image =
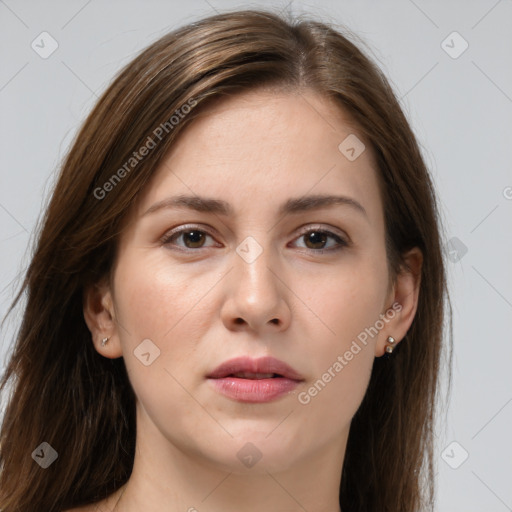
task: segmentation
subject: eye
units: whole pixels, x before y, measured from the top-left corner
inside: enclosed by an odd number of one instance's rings
[[[214,239],[207,232],[196,227],[186,227],[167,234],[161,239],[161,243],[165,244],[169,244],[186,249],[199,249],[205,247],[212,247],[210,246],[205,246],[206,238]],[[177,240],[181,240],[184,244],[175,244]]]
[[[335,233],[324,229],[314,229],[310,228],[301,234],[297,240],[303,239],[305,242],[305,248],[314,252],[323,252],[324,250],[335,251],[347,246],[349,245],[345,240]],[[329,246],[329,238],[332,242]]]
[[[176,230],[166,234],[160,240],[163,245],[170,245],[179,250],[191,250],[219,246],[214,244],[206,245],[207,239],[214,240],[212,236],[206,231],[195,226],[187,226]],[[349,245],[343,238],[335,233],[325,229],[315,228],[310,228],[303,231],[296,240],[304,240],[305,244],[301,247],[316,253],[322,253],[325,251],[333,252]]]

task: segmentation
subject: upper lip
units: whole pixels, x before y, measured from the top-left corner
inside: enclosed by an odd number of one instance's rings
[[[207,377],[212,378],[223,378],[235,373],[244,372],[265,374],[270,373],[277,374],[286,378],[299,381],[304,379],[299,373],[286,363],[273,357],[261,357],[256,359],[247,357],[238,357],[224,362],[212,371]]]

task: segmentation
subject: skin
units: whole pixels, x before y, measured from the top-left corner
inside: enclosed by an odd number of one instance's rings
[[[369,145],[355,161],[349,161],[337,147],[356,128],[338,107],[310,90],[296,93],[256,90],[226,99],[207,110],[184,131],[151,180],[131,213],[122,235],[112,277],[87,290],[83,310],[97,351],[107,358],[123,357],[137,398],[137,446],[133,474],[126,485],[106,500],[85,510],[221,512],[225,510],[338,512],[340,478],[350,423],[366,391],[375,357],[383,356],[388,335],[400,342],[412,323],[418,299],[421,253],[415,248],[405,256],[414,273],[401,273],[391,287],[386,256],[383,206],[378,187],[376,165]],[[295,391],[267,404],[240,403],[217,393],[208,383],[205,376],[221,363],[239,355],[274,356],[295,368],[305,379]],[[385,325],[322,390],[305,405],[298,401],[298,394],[307,390],[345,353],[361,331],[374,324],[397,301],[402,307]],[[231,216],[166,207],[144,216],[150,206],[178,193],[227,200],[235,211]],[[347,204],[279,216],[277,210],[287,200],[313,194],[335,194],[353,198],[364,207],[366,215]],[[132,353],[145,338],[156,344],[161,354],[147,367]],[[247,237],[254,237],[263,252],[250,264],[235,251]],[[237,452],[249,442],[256,446],[262,458],[249,469],[237,457]],[[171,242],[161,242],[165,234],[191,224],[204,234],[197,239],[177,234]],[[329,230],[349,244],[337,250],[336,238],[317,239],[300,230]],[[111,336],[105,347],[100,346],[102,337]]]

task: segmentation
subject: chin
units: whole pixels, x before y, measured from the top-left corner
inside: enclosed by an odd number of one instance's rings
[[[272,432],[278,424],[274,424],[268,430],[252,429],[246,426],[238,432],[229,431],[234,437],[223,443],[208,443],[201,455],[206,458],[220,470],[237,474],[258,474],[277,473],[287,469],[300,459],[300,454],[297,450],[297,446],[301,444],[285,430]],[[211,447],[215,447],[214,452]]]

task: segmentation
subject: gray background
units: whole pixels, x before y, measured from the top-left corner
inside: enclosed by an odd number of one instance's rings
[[[153,1],[39,1],[0,0],[0,249],[0,316],[6,313],[19,278],[28,261],[34,228],[52,185],[58,165],[78,127],[114,74],[141,49],[172,28],[210,14],[239,7],[271,6],[301,12],[346,25],[368,43],[374,58],[387,74],[418,137],[437,186],[445,225],[445,243],[450,259],[448,269],[453,306],[454,336],[453,387],[445,418],[439,425],[436,450],[439,511],[490,512],[512,511],[512,371],[512,347],[510,331],[512,316],[512,160],[512,0],[451,1],[397,0],[377,3],[372,1],[318,1],[311,5],[303,2],[239,2],[223,0]],[[59,44],[57,50],[45,60],[30,45],[39,44],[44,30]],[[5,363],[19,313],[3,326],[0,360]],[[44,48],[50,48],[50,39],[45,39]]]

